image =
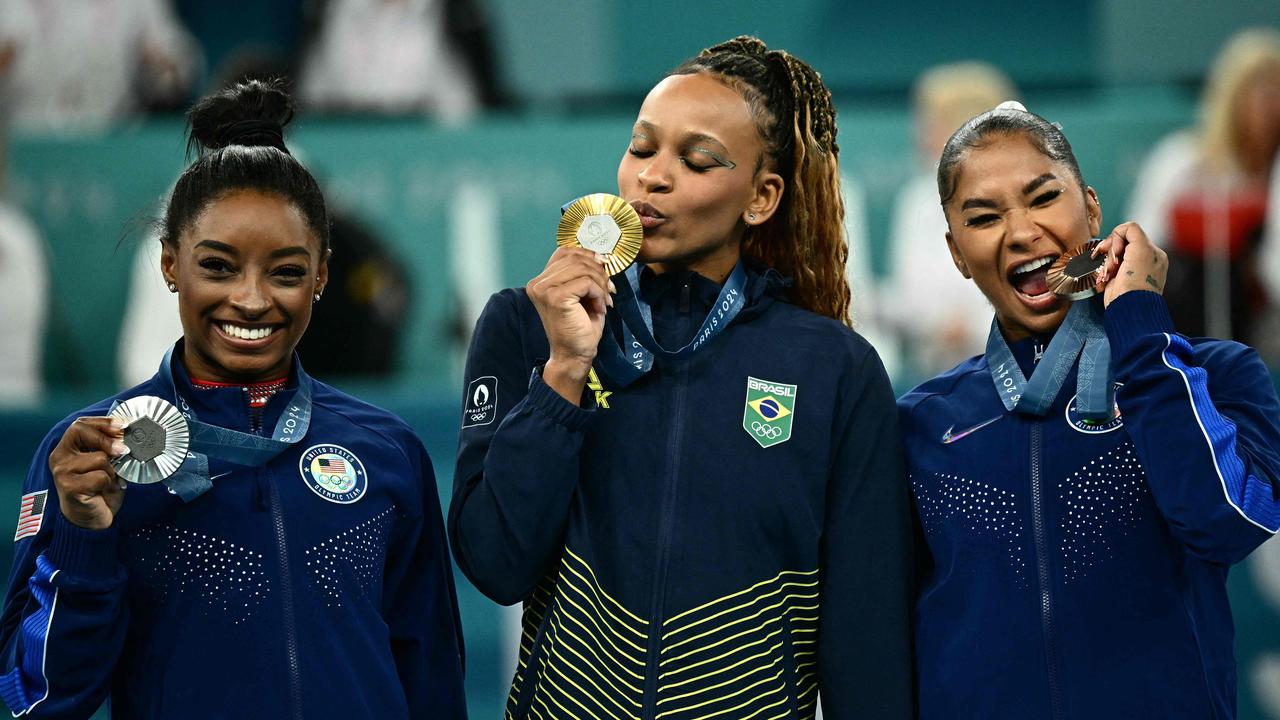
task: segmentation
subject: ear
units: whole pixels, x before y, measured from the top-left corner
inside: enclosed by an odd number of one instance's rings
[[[962,275],[965,279],[972,279],[972,276],[962,255],[950,231],[945,234],[947,245],[956,268]]]
[[[163,278],[166,283],[177,284],[176,268],[177,256],[177,252],[176,248],[165,242],[161,241],[161,249],[160,266]]]
[[[1090,237],[1097,238],[1099,234],[1102,218],[1100,205],[1100,201],[1095,191],[1092,187],[1086,187],[1085,191],[1086,211],[1088,216]]]
[[[755,192],[751,201],[743,213],[743,221],[749,226],[758,226],[766,222],[778,209],[785,187],[785,182],[779,174],[772,172],[761,172],[755,181]]]
[[[329,270],[328,261],[332,254],[332,248],[324,252],[320,260],[316,275],[317,280],[314,293],[318,294],[322,294],[328,282],[329,276]]]

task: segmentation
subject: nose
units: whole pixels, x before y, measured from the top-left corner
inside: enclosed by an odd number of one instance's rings
[[[672,185],[672,175],[670,171],[670,161],[666,158],[664,153],[656,153],[651,157],[644,159],[637,175],[641,188],[650,193],[670,191]]]
[[[1043,235],[1042,228],[1033,220],[1029,211],[1016,209],[1006,215],[1007,233],[1007,242],[1009,249],[1022,251],[1031,248]]]
[[[247,319],[255,319],[265,314],[270,308],[271,303],[270,296],[265,287],[266,278],[260,275],[247,273],[233,286],[229,299],[230,305]]]

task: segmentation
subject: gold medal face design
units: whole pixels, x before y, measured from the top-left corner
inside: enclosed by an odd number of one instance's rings
[[[112,461],[116,474],[130,482],[144,484],[159,482],[173,474],[185,461],[189,443],[189,429],[185,418],[170,402],[156,396],[138,396],[125,401],[110,412],[110,416],[126,424],[123,441],[130,452]]]
[[[620,274],[633,263],[639,252],[643,238],[643,227],[635,210],[621,198],[607,193],[596,193],[579,198],[567,207],[561,217],[557,231],[557,243],[560,247],[579,246],[605,256],[609,275]]]
[[[1049,289],[1055,294],[1073,301],[1084,299],[1094,295],[1098,292],[1095,287],[1099,272],[1106,262],[1106,256],[1092,257],[1091,253],[1101,240],[1093,239],[1065,253],[1052,263],[1047,273],[1046,279]]]

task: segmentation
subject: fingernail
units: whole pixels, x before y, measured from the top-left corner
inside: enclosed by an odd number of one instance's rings
[[[606,295],[606,300],[607,306],[611,308],[614,307],[614,302],[613,297],[612,295],[608,295],[607,297]]]
[[[122,440],[114,440],[111,447],[112,454],[116,456],[122,456],[130,452],[128,447]]]
[[[123,490],[127,489],[128,484],[126,480],[117,476],[117,482],[119,489]]]
[[[110,423],[111,428],[115,430],[122,431],[127,427],[122,420],[112,417]]]
[[[595,257],[597,261],[604,265],[608,263],[608,259],[604,254],[596,253]]]
[[[617,289],[613,281],[609,279],[608,284],[608,289],[609,293],[616,293]]]

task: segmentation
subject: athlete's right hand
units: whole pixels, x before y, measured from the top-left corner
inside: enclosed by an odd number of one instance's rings
[[[602,336],[607,308],[613,305],[612,294],[615,289],[601,256],[580,247],[560,247],[552,254],[543,272],[529,282],[526,289],[540,316],[550,347],[550,357],[543,371],[544,381],[569,401],[577,404]]]
[[[110,527],[123,502],[125,481],[117,477],[110,461],[129,451],[123,442],[124,427],[118,420],[107,417],[82,417],[73,422],[49,456],[49,464],[59,499],[62,514],[71,523],[84,528],[100,530]]]

